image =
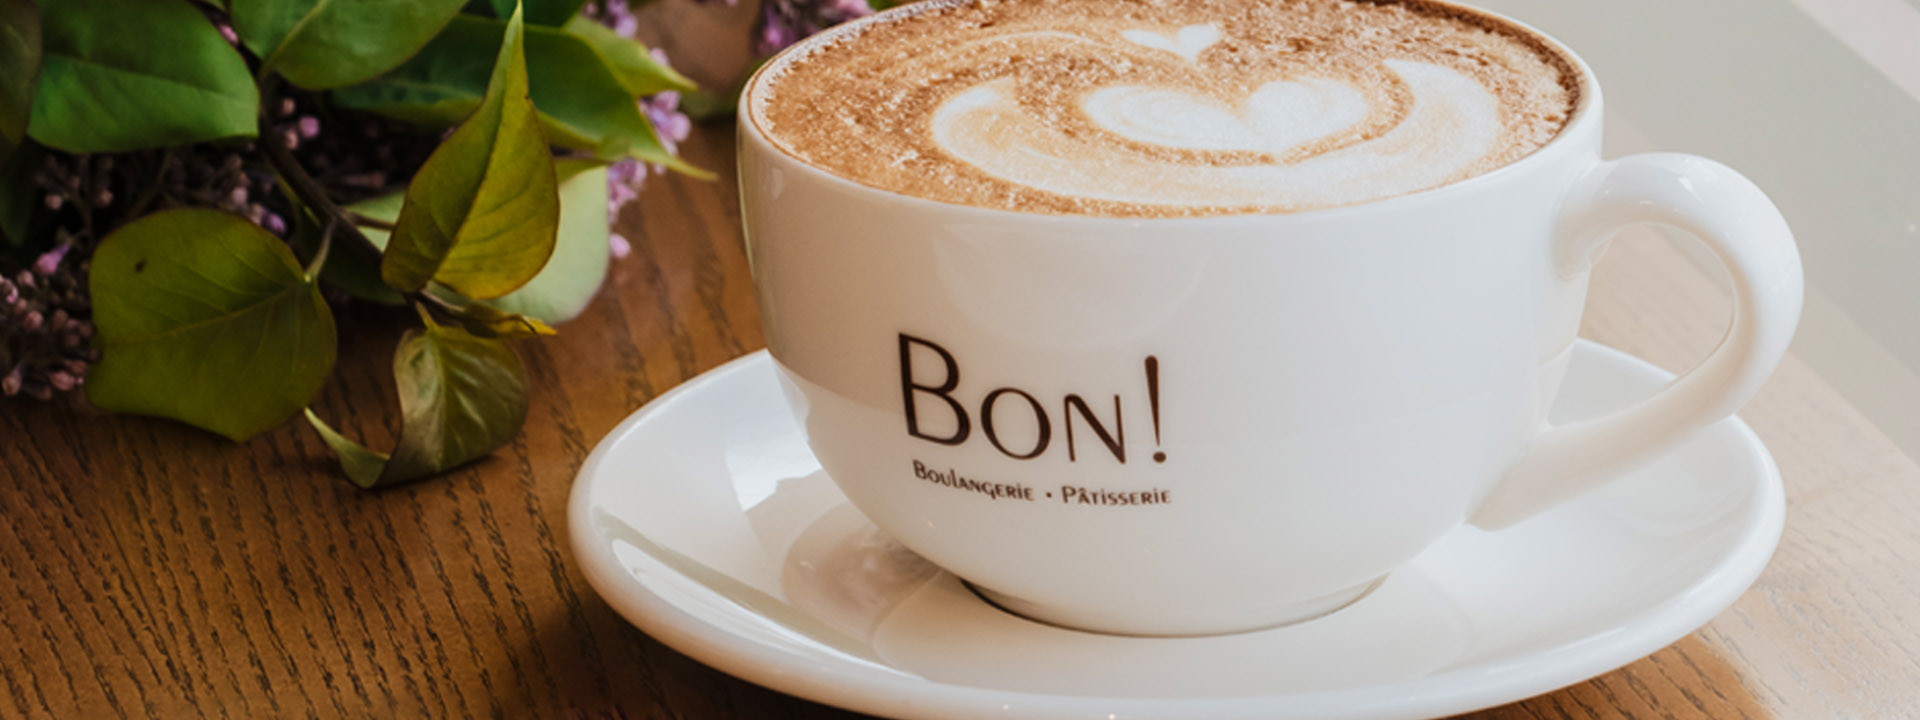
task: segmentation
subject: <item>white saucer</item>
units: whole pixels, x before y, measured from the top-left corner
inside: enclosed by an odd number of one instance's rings
[[[1145,639],[1087,634],[1030,622],[993,608],[874,529],[819,470],[788,412],[769,357],[758,352],[702,375],[638,411],[601,442],[575,480],[569,532],[588,581],[612,606],[650,635],[706,664],[769,688],[843,708],[903,718],[1420,718],[1444,716],[1515,701],[1610,671],[1677,640],[1725,609],[1751,584],[1774,551],[1782,526],[1783,494],[1776,466],[1758,438],[1737,418],[1710,427],[1661,463],[1504,532],[1458,529],[1352,607],[1311,622],[1247,634],[1203,638]],[[1594,414],[1649,394],[1671,376],[1628,355],[1583,341],[1576,350],[1555,420]]]

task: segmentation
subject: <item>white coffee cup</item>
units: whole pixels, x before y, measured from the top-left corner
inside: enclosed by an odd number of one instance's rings
[[[748,247],[770,349],[819,462],[857,508],[907,547],[966,580],[1003,608],[1052,624],[1108,632],[1150,635],[1222,633],[1297,621],[1340,609],[1463,521],[1493,530],[1522,520],[1657,457],[1699,428],[1730,415],[1760,387],[1786,350],[1801,311],[1802,271],[1792,235],[1778,211],[1750,181],[1709,159],[1665,153],[1601,160],[1601,95],[1590,69],[1557,44],[1581,69],[1583,102],[1553,142],[1505,168],[1437,189],[1354,206],[1290,214],[1147,220],[1041,215],[939,203],[866,187],[823,172],[776,148],[746,110],[740,113],[740,179]],[[1719,348],[1656,397],[1598,419],[1558,427],[1546,423],[1582,314],[1589,269],[1617,230],[1636,224],[1661,224],[1696,236],[1717,254],[1733,278],[1735,317]]]

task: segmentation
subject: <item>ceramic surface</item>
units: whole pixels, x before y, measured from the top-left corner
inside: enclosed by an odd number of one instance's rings
[[[604,440],[584,466],[573,489],[568,530],[589,582],[621,613],[654,637],[702,662],[770,688],[857,711],[904,718],[1426,718],[1507,703],[1607,672],[1675,641],[1726,608],[1756,578],[1778,541],[1784,507],[1778,472],[1762,444],[1738,418],[1711,425],[1656,463],[1504,531],[1457,528],[1353,605],[1323,618],[1272,630],[1199,638],[1132,638],[1067,630],[1025,620],[996,609],[874,528],[823,474],[786,407],[772,360],[758,352],[701,376],[638,411]],[[1659,390],[1672,376],[1626,355],[1581,341],[1575,345],[1553,419],[1560,423],[1613,410]]]
[[[1603,161],[1599,81],[1581,65],[1581,103],[1558,138],[1517,162],[1461,182],[1379,201],[1298,213],[1138,219],[1020,213],[922,200],[837,178],[780,150],[756,123],[754,81],[743,95],[739,146],[742,222],[768,344],[814,456],[853,505],[906,547],[1026,615],[1058,624],[1152,636],[1238,631],[1312,617],[1344,604],[1466,521],[1490,530],[1516,523],[1647,462],[1738,408],[1763,384],[1786,349],[1801,310],[1802,274],[1790,228],[1759,189],[1733,170],[1703,158],[1661,152]],[[1579,424],[1546,422],[1582,312],[1589,268],[1620,228],[1653,223],[1696,236],[1721,259],[1733,281],[1734,317],[1719,347],[1694,370],[1648,402]],[[891,14],[927,12],[940,3],[909,4],[817,35],[764,66],[761,79],[814,46],[859,33]]]

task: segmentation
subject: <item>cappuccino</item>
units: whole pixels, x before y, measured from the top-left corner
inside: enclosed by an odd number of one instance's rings
[[[1553,140],[1581,102],[1579,72],[1572,61],[1526,29],[1454,5],[1416,1],[1277,0],[932,0],[823,35],[775,60],[748,90],[747,118],[785,152],[834,175],[875,188],[942,202],[1022,212],[1137,217],[1297,212],[1374,201],[1458,182],[1509,164]]]

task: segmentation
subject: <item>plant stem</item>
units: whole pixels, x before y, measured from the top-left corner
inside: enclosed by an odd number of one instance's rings
[[[323,267],[335,232],[344,231],[347,246],[378,268],[384,253],[359,230],[361,225],[392,231],[395,225],[344,210],[334,202],[323,187],[309,174],[272,130],[269,119],[263,114],[260,120],[258,142],[271,166],[300,202],[316,213],[325,226],[322,243],[308,269],[311,275],[317,275]],[[429,307],[454,318],[460,317],[463,308],[426,289],[403,293],[422,314]],[[271,77],[262,82],[262,97],[268,97],[274,84]]]
[[[307,277],[311,280],[317,280],[328,258],[335,230],[338,222],[330,218],[324,227],[318,247],[306,270]]]
[[[161,193],[165,185],[165,171],[175,151],[173,147],[167,147],[160,153],[156,168],[152,179],[140,193],[129,212],[127,217],[134,218],[143,217],[151,204]]]
[[[407,294],[408,298],[414,300],[417,304],[427,306],[444,314],[451,319],[460,317],[462,310],[461,306],[454,304],[438,294],[423,289],[417,292]]]
[[[365,227],[391,232],[396,228],[395,223],[370,217],[357,213],[350,213],[351,219],[356,226]]]
[[[335,204],[324,190],[306,171],[271,131],[271,128],[263,117],[258,142],[263,149],[269,164],[286,182],[300,202],[317,212],[320,220],[331,225],[338,223],[345,231],[349,247],[366,259],[377,265],[381,258],[381,252],[351,221],[347,221],[347,213]]]

